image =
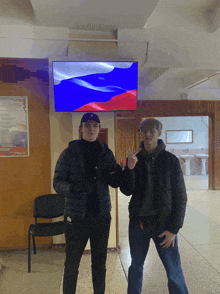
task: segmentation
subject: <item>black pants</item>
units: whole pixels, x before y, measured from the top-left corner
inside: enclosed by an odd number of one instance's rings
[[[70,224],[67,220],[65,236],[66,240],[66,257],[64,273],[63,290],[63,294],[75,294],[79,267],[80,261],[88,240],[90,238],[91,251],[92,273],[92,278],[93,284],[94,294],[104,294],[105,290],[106,263],[107,255],[107,249],[109,234],[111,219],[111,215],[99,216],[93,216],[91,215],[85,218],[73,218]]]

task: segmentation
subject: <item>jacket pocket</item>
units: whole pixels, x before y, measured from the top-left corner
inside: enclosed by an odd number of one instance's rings
[[[85,192],[81,193],[73,194],[72,198],[67,198],[66,201],[66,210],[67,214],[68,212],[72,214],[72,215],[81,216],[85,216],[86,212],[87,204],[87,194],[88,193]]]
[[[157,192],[156,200],[155,203],[157,207],[158,210],[165,214],[170,214],[170,213],[172,209],[172,190],[170,189],[166,189],[160,192]]]

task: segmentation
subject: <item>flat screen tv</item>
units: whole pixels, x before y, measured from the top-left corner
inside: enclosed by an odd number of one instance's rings
[[[55,105],[55,110],[67,112],[70,111],[106,111],[129,110],[136,110],[138,77],[138,62],[123,62],[119,61],[113,62],[88,62],[82,61],[78,62],[62,61],[53,61],[53,68],[54,93]]]

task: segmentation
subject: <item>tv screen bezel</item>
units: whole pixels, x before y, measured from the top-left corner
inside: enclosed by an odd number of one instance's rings
[[[130,60],[114,60],[108,61],[104,60],[92,60],[94,61],[88,60],[80,60],[82,61],[76,60],[55,60],[53,61],[52,62],[52,72],[53,86],[54,104],[55,112],[70,112],[74,113],[93,112],[105,112],[132,111],[136,111],[137,109],[138,91],[138,61]],[[137,81],[137,87],[136,102],[135,109],[131,109],[107,110],[68,110],[56,110],[55,104],[56,104],[55,100],[54,85],[55,87],[54,80],[55,82],[54,75],[54,64],[57,63],[62,63],[60,62],[72,63],[77,62],[84,63],[82,62],[89,63],[97,63],[101,62],[108,63],[131,63],[136,63],[137,65],[137,77],[136,75]]]

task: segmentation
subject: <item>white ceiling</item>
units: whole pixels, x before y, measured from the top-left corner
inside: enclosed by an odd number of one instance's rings
[[[102,48],[99,41],[100,56],[107,56],[109,50],[109,59],[119,59],[128,58],[141,61],[139,68],[139,99],[181,99],[180,93],[188,93],[188,99],[220,99],[219,84],[220,86],[220,75],[216,75],[212,78],[197,85],[192,88],[187,89],[192,85],[220,71],[220,0],[113,0],[109,1],[101,0],[15,0],[0,0],[0,23],[1,27],[0,36],[0,57],[21,57],[34,58],[55,56],[62,58],[68,49],[71,53],[71,46],[76,43],[70,41],[70,32],[77,32],[86,39],[94,38],[93,33],[97,38],[98,34],[107,34],[103,39],[108,39],[110,50]],[[83,58],[82,48],[78,48],[77,54]],[[109,43],[115,38],[118,43]],[[92,50],[92,42],[87,50]],[[93,49],[97,51],[97,43]],[[115,29],[117,34],[113,36]],[[89,38],[86,34],[89,30]]]
[[[141,0],[134,1],[132,0],[113,0],[109,1],[97,0],[67,0],[57,1],[51,0],[47,1],[43,0],[31,0],[31,3],[34,10],[37,21],[44,26],[66,26],[77,29],[95,29],[100,31],[108,29],[138,28],[142,28],[157,4],[158,0],[151,1]]]
[[[131,0],[113,0],[109,1],[103,0],[52,0],[1,0],[0,2],[1,20],[6,24],[20,23],[21,22],[35,24],[41,26],[64,27],[79,29],[86,29],[100,31],[108,31],[114,29],[122,29],[143,28],[148,18],[151,14],[156,6],[159,0],[148,1],[144,0],[139,0],[135,1]]]

